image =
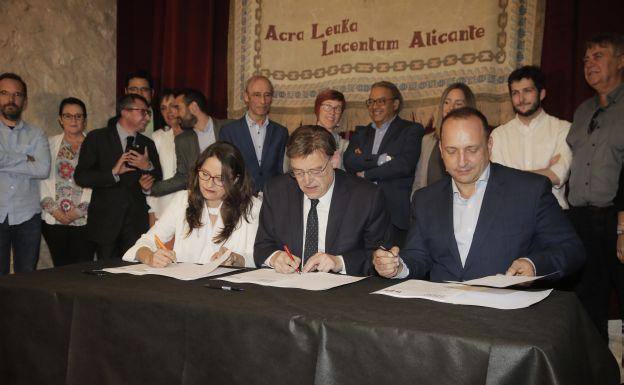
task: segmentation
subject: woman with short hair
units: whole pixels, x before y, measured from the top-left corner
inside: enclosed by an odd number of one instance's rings
[[[87,212],[91,196],[91,189],[78,186],[74,180],[74,171],[78,161],[81,145],[85,137],[84,131],[86,127],[87,111],[84,102],[77,98],[71,97],[62,100],[60,104],[58,121],[64,132],[49,138],[52,166],[49,177],[41,181],[40,186],[41,205],[43,210],[42,217],[42,234],[49,248],[54,266],[60,266],[83,261],[93,261],[94,246],[87,238],[86,234]]]

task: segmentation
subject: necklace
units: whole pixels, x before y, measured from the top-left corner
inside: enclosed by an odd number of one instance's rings
[[[206,202],[206,204],[207,210],[208,208],[209,215],[216,216],[217,216],[220,214],[220,210],[222,203],[217,207],[209,207]]]

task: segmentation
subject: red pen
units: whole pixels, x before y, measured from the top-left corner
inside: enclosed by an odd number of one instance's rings
[[[293,262],[295,261],[293,256],[290,250],[287,245],[285,245],[283,246],[284,250]],[[297,267],[296,272],[300,273],[300,271],[299,267]]]

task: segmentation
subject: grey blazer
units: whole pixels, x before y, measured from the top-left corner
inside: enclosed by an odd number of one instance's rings
[[[188,176],[191,170],[194,166],[200,154],[200,149],[197,135],[193,129],[183,131],[174,138],[175,146],[177,168],[174,176],[168,179],[155,182],[151,190],[151,195],[158,197],[173,193],[187,188]],[[219,120],[212,117],[215,134],[215,138],[218,138],[221,128],[232,120]]]

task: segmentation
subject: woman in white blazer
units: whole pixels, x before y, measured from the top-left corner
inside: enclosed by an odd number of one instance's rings
[[[158,153],[163,175],[163,180],[173,177],[177,168],[177,163],[174,138],[181,133],[182,129],[179,123],[179,116],[175,100],[178,95],[177,91],[168,90],[164,90],[160,100],[160,111],[166,124],[165,126],[154,131],[152,138],[155,144]],[[150,207],[150,223],[152,226],[156,219],[160,218],[168,205],[174,200],[176,193],[173,193],[159,197],[147,196],[147,202]]]
[[[216,142],[203,151],[190,175],[190,188],[187,194],[178,194],[151,229],[145,234],[124,254],[123,259],[127,261],[138,261],[154,267],[163,267],[173,262],[181,262],[206,263],[218,257],[227,251],[231,251],[230,257],[225,261],[224,265],[254,267],[253,250],[261,202],[258,198],[254,197],[251,178],[245,169],[245,165],[242,155],[238,149],[229,143],[223,142]],[[156,237],[165,243],[175,237],[173,250],[158,248]]]
[[[40,191],[42,210],[42,233],[49,248],[54,265],[59,266],[84,261],[93,261],[94,246],[86,237],[86,223],[87,211],[91,196],[91,189],[78,186],[73,179],[74,170],[78,162],[80,148],[85,136],[84,132],[86,125],[87,114],[86,107],[80,99],[70,97],[61,101],[59,108],[59,123],[63,129],[63,133],[49,138],[52,163],[52,168],[48,178],[40,182]]]

